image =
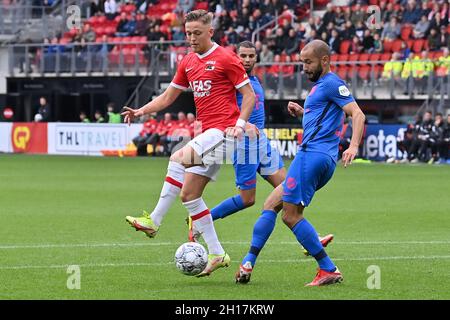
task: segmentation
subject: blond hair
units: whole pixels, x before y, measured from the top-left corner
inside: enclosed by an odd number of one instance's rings
[[[213,14],[205,10],[195,10],[190,12],[185,15],[185,22],[188,22],[199,21],[206,25],[211,24],[213,19]]]

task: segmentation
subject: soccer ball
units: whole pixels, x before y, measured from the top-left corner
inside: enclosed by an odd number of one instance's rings
[[[192,242],[188,242],[181,245],[177,250],[175,254],[175,264],[179,271],[186,275],[194,276],[202,272],[206,266],[208,261],[208,255],[206,250],[200,243]]]

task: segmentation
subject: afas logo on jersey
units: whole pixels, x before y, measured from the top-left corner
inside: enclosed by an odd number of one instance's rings
[[[212,81],[210,80],[202,81],[204,80],[198,80],[194,81],[190,81],[189,83],[191,88],[192,88],[194,95],[194,97],[203,97],[208,96],[210,95],[210,91],[212,87]]]

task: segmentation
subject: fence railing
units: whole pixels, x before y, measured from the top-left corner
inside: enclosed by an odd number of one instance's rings
[[[36,6],[28,5],[13,4],[9,5],[0,5],[0,34],[15,34],[24,26],[24,22],[33,19],[46,19],[51,8],[47,6]]]
[[[182,45],[184,41],[174,42],[148,42],[144,41],[124,42],[120,39],[114,42],[51,44],[25,44],[9,46],[9,72],[11,77],[20,77],[52,75],[57,76],[67,74],[84,76],[88,75],[99,76],[122,75],[137,76],[155,74],[155,88],[159,87],[159,76],[173,76],[176,71],[177,63],[187,54],[188,49]],[[447,69],[447,74],[431,72],[425,76],[417,77],[412,76],[403,78],[392,73],[383,75],[383,68],[385,61],[349,61],[332,63],[332,70],[348,83],[349,89],[356,98],[379,99],[439,99],[448,100],[450,93],[450,75]],[[266,97],[277,99],[305,98],[312,85],[302,70],[302,65],[296,62],[288,63],[274,63],[258,64],[255,68],[255,73],[261,80],[266,92]]]

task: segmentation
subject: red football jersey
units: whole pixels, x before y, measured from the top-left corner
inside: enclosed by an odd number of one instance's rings
[[[197,112],[197,120],[202,122],[202,132],[211,128],[215,128],[223,131],[228,127],[234,127],[240,114],[240,111],[237,105],[236,96],[236,89],[240,88],[249,82],[247,74],[239,58],[233,53],[214,43],[213,47],[207,52],[202,55],[192,52],[185,56],[178,66],[177,72],[171,83],[173,87],[183,90],[192,89]]]

